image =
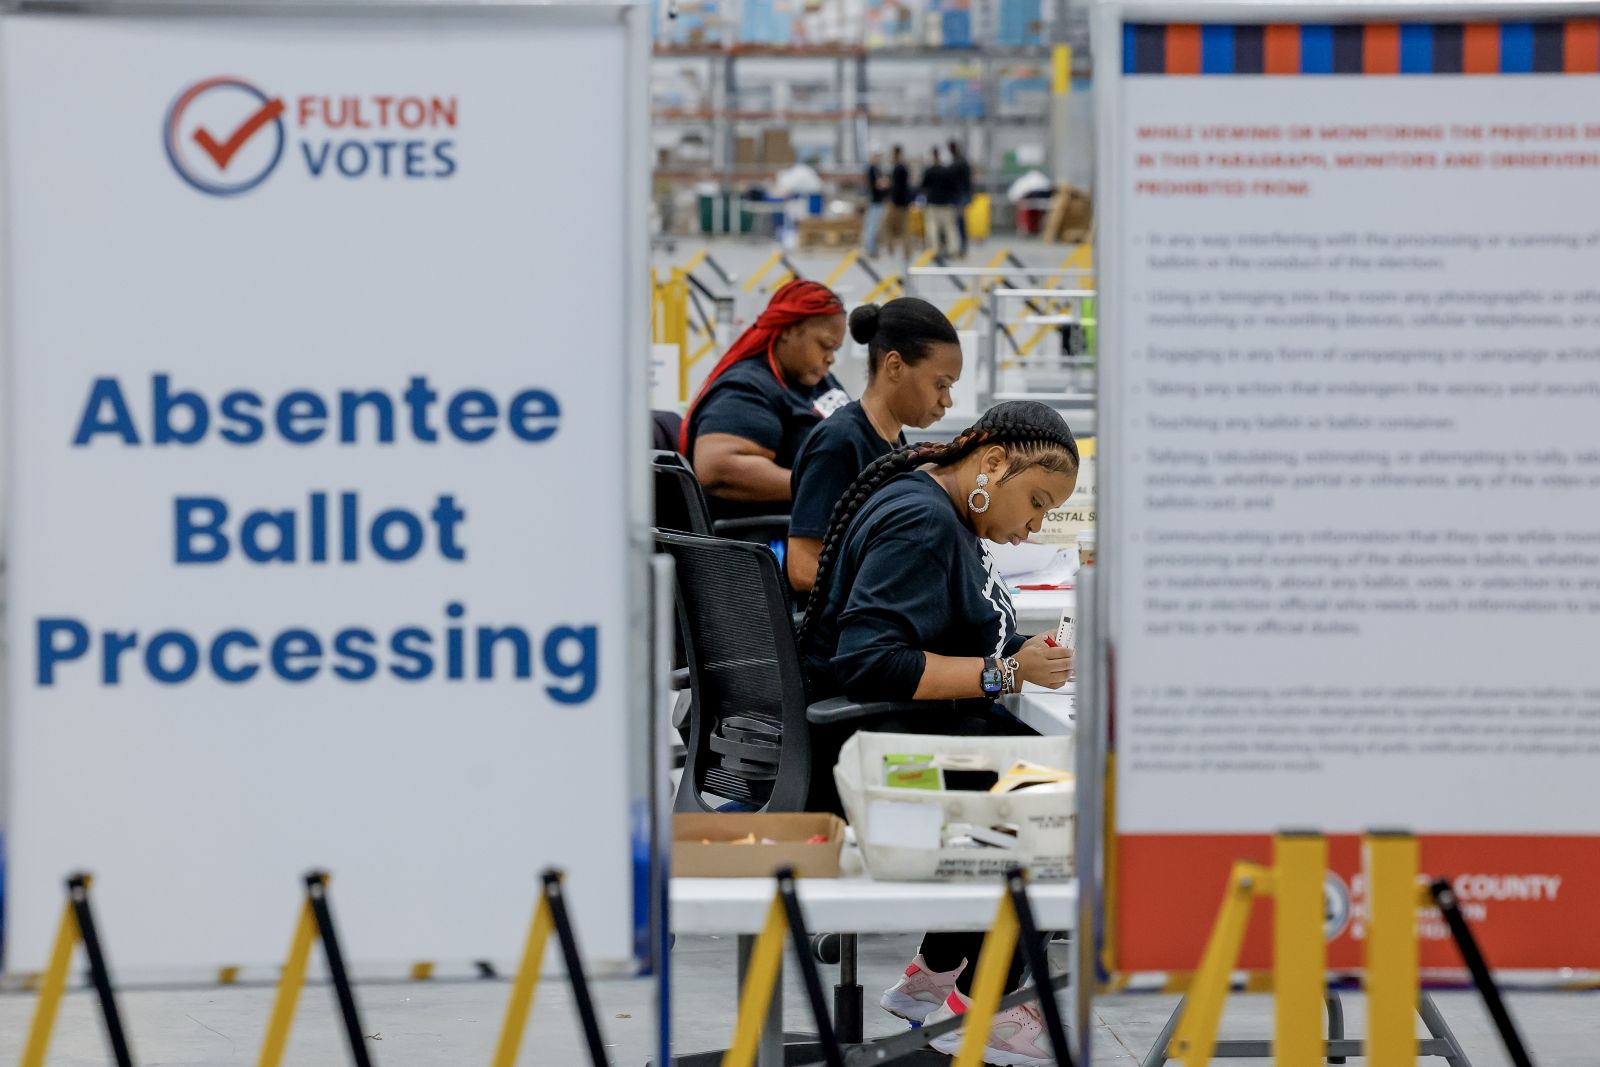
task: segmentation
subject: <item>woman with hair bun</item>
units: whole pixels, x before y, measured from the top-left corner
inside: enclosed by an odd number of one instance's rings
[[[1040,528],[1046,512],[1061,505],[1074,490],[1080,464],[1076,442],[1060,414],[1043,404],[1023,401],[998,404],[947,446],[930,444],[895,451],[871,463],[842,495],[825,535],[813,592],[799,632],[812,701],[843,693],[858,701],[968,701],[954,709],[943,704],[875,723],[876,731],[974,736],[1033,733],[993,701],[1029,682],[1057,689],[1069,679],[1073,655],[1044,638],[1018,635],[1014,608],[985,542],[1018,543]],[[901,1018],[931,1025],[963,1014],[968,1007],[982,934],[930,932],[896,984],[884,993],[880,1005]],[[1036,1005],[1027,1002],[995,1016],[984,1055],[985,1063],[1039,1067],[1054,1063]],[[848,730],[814,731],[812,806],[839,810],[830,774]],[[962,1034],[958,1031],[933,1038],[930,1047],[950,1055],[959,1050]],[[1021,958],[1012,960],[1007,989],[1020,987]]]
[[[902,297],[882,305],[868,304],[857,307],[849,316],[850,335],[868,348],[868,382],[860,400],[847,404],[811,433],[796,458],[791,475],[793,498],[786,558],[789,581],[796,591],[809,592],[815,581],[817,564],[834,506],[864,467],[905,443],[904,427],[925,428],[938,421],[952,405],[951,389],[962,372],[962,355],[955,327],[934,305],[915,297]]]

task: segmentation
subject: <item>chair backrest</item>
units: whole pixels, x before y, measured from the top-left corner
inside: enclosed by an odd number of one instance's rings
[[[654,451],[651,456],[655,497],[655,524],[656,529],[708,535],[713,531],[710,512],[703,490],[685,458],[674,451]]]
[[[803,811],[810,787],[811,755],[804,676],[785,587],[774,554],[761,544],[658,530],[658,545],[675,558],[681,625],[695,700],[683,779],[678,796],[678,810],[711,810],[702,794],[707,793],[760,810]]]
[[[675,451],[678,446],[678,440],[682,422],[682,416],[673,411],[652,410],[651,415],[653,446],[655,450]]]

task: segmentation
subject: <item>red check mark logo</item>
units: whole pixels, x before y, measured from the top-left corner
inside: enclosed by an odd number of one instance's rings
[[[285,108],[281,99],[272,99],[243,122],[225,142],[220,143],[203,127],[195,129],[193,140],[210,156],[220,169],[226,170],[232,158],[260,129],[280,116]]]

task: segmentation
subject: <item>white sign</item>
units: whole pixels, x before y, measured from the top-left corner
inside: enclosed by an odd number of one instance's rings
[[[1459,69],[1406,76],[1126,76],[1121,78],[1111,248],[1117,249],[1115,298],[1115,508],[1119,675],[1131,688],[1119,709],[1119,821],[1125,831],[1248,832],[1302,825],[1349,831],[1397,820],[1420,832],[1600,832],[1589,782],[1600,759],[1600,669],[1576,649],[1600,634],[1600,462],[1592,404],[1600,391],[1600,234],[1590,209],[1600,166],[1593,73],[1461,75]],[[1305,50],[1302,26],[1279,27]]]
[[[645,650],[642,481],[645,326],[641,12],[617,4],[509,10],[377,10],[353,16],[147,18],[15,15],[0,20],[10,329],[6,967],[30,971],[44,964],[69,870],[94,871],[99,914],[119,972],[278,961],[285,950],[306,868],[329,869],[346,951],[356,961],[511,959],[521,941],[543,866],[564,867],[586,954],[618,962],[634,955],[633,804],[642,799]]]
[[[1106,552],[1116,679],[1119,965],[1130,970],[1194,965],[1216,900],[1202,892],[1170,907],[1171,872],[1219,889],[1235,859],[1268,860],[1271,832],[1306,827],[1332,834],[1330,864],[1362,908],[1357,833],[1382,826],[1418,833],[1424,870],[1508,894],[1472,917],[1501,967],[1595,966],[1593,897],[1600,888],[1600,816],[1590,785],[1600,764],[1600,667],[1584,650],[1600,633],[1600,463],[1592,406],[1600,393],[1600,233],[1590,207],[1600,170],[1600,23],[1593,19],[1498,22],[1460,10],[1426,19],[1351,4],[1344,21],[1302,25],[1296,6],[1197,5],[1202,27],[1106,6],[1100,28],[1107,71],[1101,128],[1115,132],[1104,170],[1105,360]],[[1441,924],[1423,925],[1424,966],[1459,966]],[[1335,966],[1358,965],[1365,924],[1353,921],[1329,948]]]

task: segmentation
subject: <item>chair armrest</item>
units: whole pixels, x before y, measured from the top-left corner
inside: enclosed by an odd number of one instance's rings
[[[816,726],[866,720],[893,715],[935,716],[960,711],[963,704],[972,705],[972,701],[964,702],[941,700],[894,701],[860,703],[845,697],[837,697],[811,704],[807,710],[807,720]]]
[[[736,539],[743,539],[742,535],[753,533],[767,533],[786,538],[790,519],[787,514],[772,514],[735,518],[721,519],[713,521],[713,532],[718,536]]]

